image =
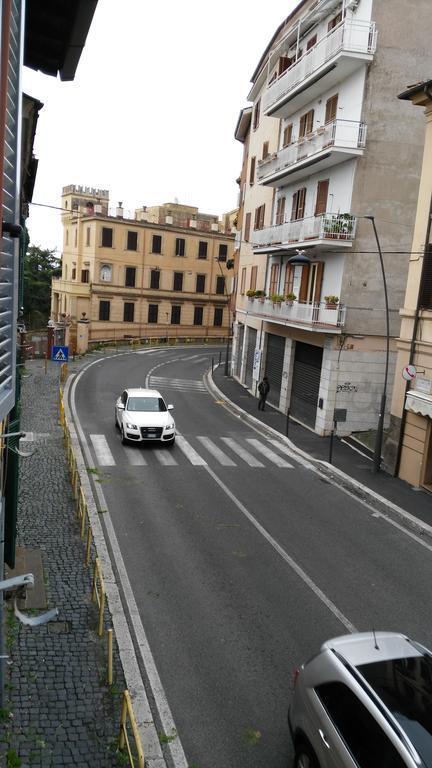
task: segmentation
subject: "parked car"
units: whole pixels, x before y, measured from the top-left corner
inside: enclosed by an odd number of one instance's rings
[[[171,446],[175,443],[175,423],[171,413],[173,405],[167,405],[161,394],[156,390],[140,388],[133,388],[124,390],[121,396],[117,399],[115,407],[115,422],[120,431],[123,445],[129,441],[140,442],[156,441]]]
[[[287,716],[295,749],[294,768],[432,768],[432,653],[417,642],[402,634],[387,632],[364,632],[335,638],[324,643],[319,652],[296,672],[294,691]]]

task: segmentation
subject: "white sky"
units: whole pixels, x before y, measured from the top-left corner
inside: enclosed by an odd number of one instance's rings
[[[24,68],[23,91],[45,103],[39,117],[34,150],[39,162],[33,202],[60,206],[61,188],[69,183],[109,189],[111,205],[122,200],[125,210],[175,201],[199,207],[200,211],[219,215],[236,207],[238,187],[235,182],[241,170],[242,145],[233,138],[240,109],[246,106],[251,76],[273,33],[295,6],[296,0],[219,0],[214,5],[203,0],[166,0],[155,4],[142,0],[99,0],[74,81],[69,83]],[[60,212],[31,205],[28,223],[31,244],[61,250]]]

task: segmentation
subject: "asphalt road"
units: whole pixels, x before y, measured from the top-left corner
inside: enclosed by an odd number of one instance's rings
[[[323,640],[357,629],[400,630],[432,647],[432,630],[429,620],[430,586],[432,579],[432,544],[351,498],[332,485],[230,413],[206,391],[201,379],[218,350],[174,348],[107,358],[90,366],[79,378],[75,394],[77,415],[94,459],[92,476],[102,489],[142,621],[189,765],[198,768],[287,768],[293,755],[286,720],[293,669],[317,651]],[[125,386],[150,386],[158,388],[173,407],[179,438],[173,448],[123,447],[114,424],[114,402]]]

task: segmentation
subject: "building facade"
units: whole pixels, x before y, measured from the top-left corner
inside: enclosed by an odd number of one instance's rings
[[[419,83],[400,94],[399,98],[424,108],[426,128],[424,150],[417,210],[404,305],[401,311],[401,324],[392,407],[392,428],[391,435],[395,460],[395,468],[400,478],[417,487],[422,486],[432,491],[432,239],[431,226],[432,204],[432,80]],[[414,370],[406,368],[413,365]]]
[[[199,213],[198,208],[175,203],[138,209],[128,218],[120,202],[115,210],[110,209],[108,191],[71,185],[62,189],[62,218],[64,233],[61,277],[52,281],[52,317],[55,323],[67,317],[69,344],[79,351],[89,342],[129,339],[168,338],[219,338],[228,336],[231,325],[231,313],[229,308],[230,272],[228,268],[233,257],[234,239],[231,229],[235,214],[226,214],[225,225],[216,216]]]
[[[398,334],[414,223],[424,126],[395,99],[393,84],[414,81],[430,59],[426,31],[406,32],[406,5],[398,0],[347,0],[343,2],[303,0],[281,25],[266,48],[253,75],[249,100],[252,106],[241,240],[234,345],[233,374],[255,394],[258,380],[265,373],[270,381],[269,402],[324,435],[332,429],[336,415],[338,433],[366,432],[377,427],[384,375],[387,337],[383,285],[377,244],[369,215],[375,219],[386,270],[389,299],[390,347],[390,373],[395,369],[395,338]],[[429,19],[432,13],[428,2],[415,7]]]

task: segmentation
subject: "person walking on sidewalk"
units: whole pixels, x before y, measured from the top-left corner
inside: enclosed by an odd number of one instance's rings
[[[258,410],[265,411],[265,406],[266,400],[270,387],[267,376],[264,376],[262,380],[258,386],[259,395]]]

